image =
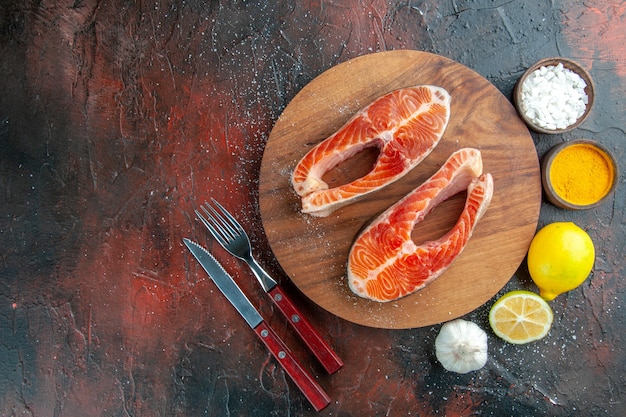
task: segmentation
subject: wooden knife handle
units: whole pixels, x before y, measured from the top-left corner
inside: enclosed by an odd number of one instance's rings
[[[270,327],[263,321],[253,329],[279,363],[317,411],[320,411],[330,403],[331,399],[307,371],[304,370],[288,348]]]
[[[343,366],[343,362],[330,346],[313,327],[311,324],[301,313],[295,305],[286,295],[280,287],[280,285],[276,285],[268,292],[276,305],[308,347],[329,374],[336,372]]]

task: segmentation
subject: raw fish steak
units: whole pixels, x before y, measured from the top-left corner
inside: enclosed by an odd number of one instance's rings
[[[472,148],[464,148],[453,153],[439,170],[425,182],[383,213],[362,231],[353,244],[349,253],[347,277],[349,286],[354,293],[362,297],[381,302],[388,302],[415,292],[434,280],[444,272],[462,251],[468,242],[477,223],[487,209],[493,193],[493,179],[489,173],[482,175],[482,161],[480,152]],[[439,239],[416,245],[410,236],[415,225],[423,220],[426,215],[441,202],[467,188],[467,196],[464,208],[458,220],[451,230]]]
[[[292,174],[292,184],[302,201],[302,212],[319,217],[327,216],[333,211],[389,184],[403,176],[423,160],[438,144],[449,121],[451,97],[445,89],[435,86],[423,85],[396,90],[381,97],[360,111],[336,132],[315,146],[299,161]],[[371,171],[362,177],[343,185],[331,189],[322,179],[323,175],[334,167],[368,147],[376,147],[380,150],[377,159]]]

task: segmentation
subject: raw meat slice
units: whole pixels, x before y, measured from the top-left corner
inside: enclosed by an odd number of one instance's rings
[[[442,87],[423,85],[396,90],[379,98],[359,112],[335,133],[315,146],[299,161],[292,175],[292,184],[302,201],[302,212],[319,217],[327,216],[333,211],[391,183],[403,176],[423,160],[438,144],[448,123],[450,112],[450,95]],[[349,183],[331,189],[322,179],[323,175],[331,169],[366,148],[375,146],[379,148],[379,155],[371,171],[367,174]]]
[[[347,277],[349,286],[354,293],[362,297],[381,302],[392,301],[412,293],[422,288],[442,274],[462,251],[468,242],[476,225],[488,207],[493,193],[493,179],[489,173],[482,175],[482,160],[480,151],[472,148],[464,148],[453,153],[439,170],[424,183],[384,212],[357,237],[349,253]],[[451,230],[438,240],[426,242],[418,246],[412,240],[411,233],[415,225],[423,219],[437,204],[467,188],[467,196],[464,208],[458,220]]]

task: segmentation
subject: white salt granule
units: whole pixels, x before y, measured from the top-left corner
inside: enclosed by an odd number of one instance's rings
[[[587,85],[583,79],[576,73],[564,67],[561,63],[555,66],[543,66],[532,72],[522,84],[521,95],[521,111],[534,125],[550,130],[563,129],[571,125],[584,114],[588,101],[588,97],[584,90]]]

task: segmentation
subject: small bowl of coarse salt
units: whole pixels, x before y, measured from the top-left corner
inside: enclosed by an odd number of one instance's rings
[[[520,116],[530,129],[540,133],[553,134],[566,132],[574,129],[584,122],[589,115],[594,101],[594,85],[590,73],[574,61],[564,58],[557,57],[544,59],[539,61],[526,70],[516,84],[513,95],[515,105]]]

